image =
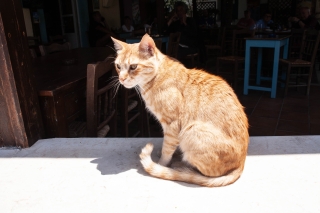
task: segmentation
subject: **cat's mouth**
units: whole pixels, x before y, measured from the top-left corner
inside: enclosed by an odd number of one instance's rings
[[[129,89],[134,87],[137,85],[131,82],[121,81],[120,79],[120,82],[124,87]]]

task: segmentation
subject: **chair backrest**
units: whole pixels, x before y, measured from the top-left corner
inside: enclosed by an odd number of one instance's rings
[[[245,56],[245,46],[246,42],[245,38],[252,37],[254,37],[255,33],[255,31],[254,30],[246,29],[242,29],[240,30],[235,30],[233,31],[232,48],[233,52],[232,54],[236,56]]]
[[[214,28],[211,33],[212,33],[211,35],[214,40],[214,43],[213,44],[222,46],[224,37],[225,37],[225,29],[227,28],[223,27],[221,28]]]
[[[303,35],[301,48],[300,53],[300,57],[298,58],[311,62],[311,64],[314,64],[315,59],[318,49],[320,38],[320,31],[316,30],[305,30]]]
[[[179,43],[180,41],[181,33],[179,32],[175,32],[177,33],[170,33],[168,44],[167,55],[172,57],[177,58],[178,54]]]
[[[236,25],[232,26],[223,27],[222,32],[221,40],[222,50],[222,54],[227,56],[233,54],[233,48],[232,44],[233,38],[233,33],[236,29]]]
[[[289,42],[289,58],[299,58],[301,46],[302,42],[303,34],[305,30],[303,29],[293,29],[295,28],[291,29],[291,34]]]
[[[93,64],[88,64],[87,69],[87,100],[86,104],[87,108],[86,114],[87,118],[87,137],[104,137],[108,132],[106,127],[109,123],[110,131],[116,136],[116,102],[117,104],[114,87],[113,83],[109,81],[112,76],[115,75],[115,71],[113,61],[112,59],[107,59],[107,60]]]
[[[43,56],[57,52],[68,50],[72,49],[71,48],[71,46],[69,42],[66,42],[62,44],[57,43],[53,43],[48,46],[40,45],[39,48],[41,55]]]

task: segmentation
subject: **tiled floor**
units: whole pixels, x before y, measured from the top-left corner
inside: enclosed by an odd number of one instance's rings
[[[250,136],[271,136],[278,135],[276,136],[291,135],[320,135],[320,86],[313,85],[311,88],[309,97],[305,95],[304,89],[300,88],[298,92],[295,88],[290,88],[287,96],[283,97],[283,89],[278,89],[276,98],[270,98],[270,92],[266,92],[250,90],[248,95],[243,95],[242,88],[237,89],[237,94],[240,101],[245,108],[249,120],[250,128],[249,130]],[[151,122],[151,137],[162,137],[162,131],[160,125],[156,122]]]

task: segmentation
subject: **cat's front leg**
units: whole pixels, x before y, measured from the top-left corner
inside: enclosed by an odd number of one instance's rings
[[[158,163],[161,165],[166,166],[170,163],[173,154],[177,148],[179,144],[179,142],[178,138],[168,133],[164,133],[164,139],[162,147],[161,157]]]

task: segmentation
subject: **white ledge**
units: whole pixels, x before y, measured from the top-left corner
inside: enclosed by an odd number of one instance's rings
[[[200,187],[195,185],[153,178],[144,172],[140,163],[138,156],[142,147],[149,142],[154,143],[153,160],[158,161],[157,153],[161,149],[162,138],[83,138],[71,139],[59,138],[40,140],[30,148],[18,150],[12,149],[0,149],[0,212],[147,212],[282,212],[320,212],[320,136],[287,136],[269,137],[251,137],[245,169],[240,179],[233,184],[225,187],[215,188]]]

